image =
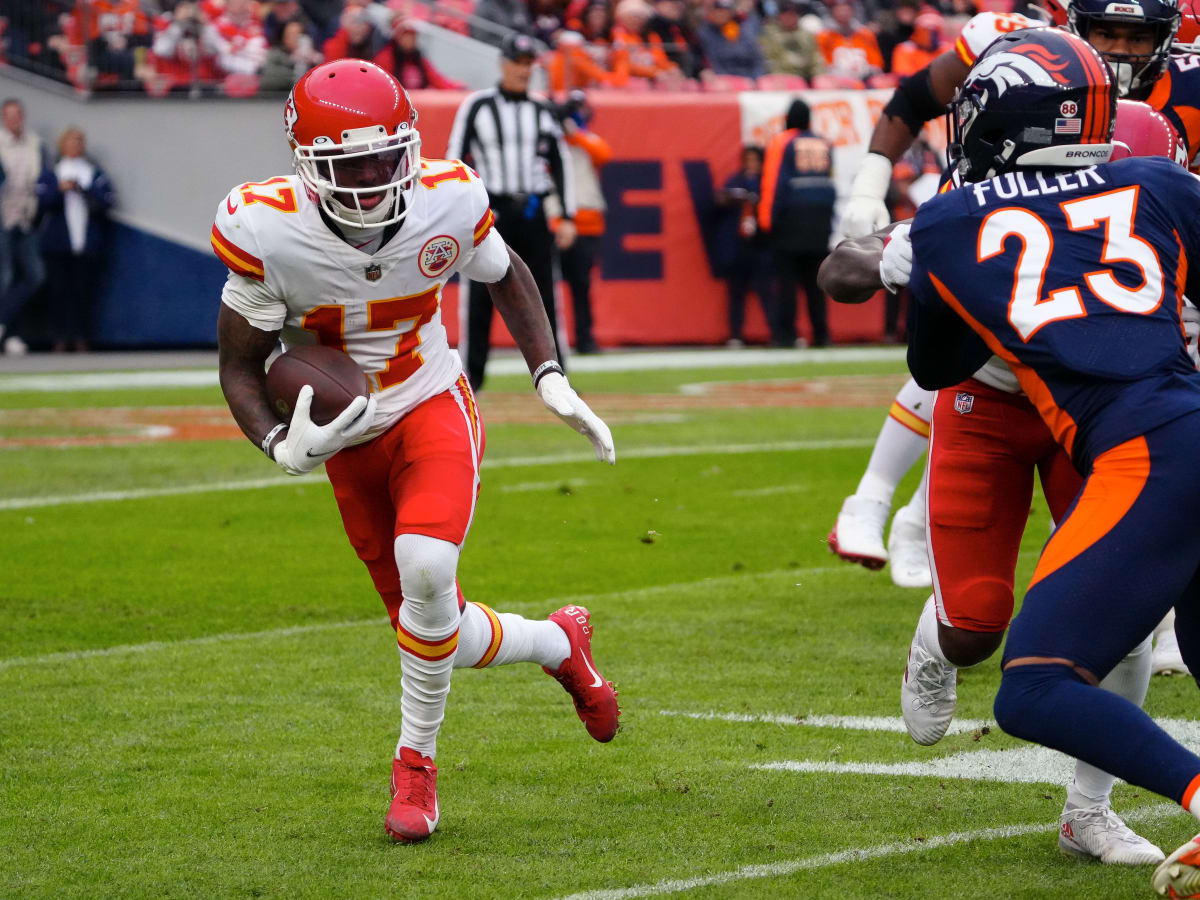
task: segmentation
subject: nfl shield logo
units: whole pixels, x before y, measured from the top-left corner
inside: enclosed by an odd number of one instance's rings
[[[368,281],[373,282],[378,281],[382,276],[381,266],[377,264],[373,264],[366,267],[365,272],[365,277]]]
[[[966,392],[957,392],[954,403],[954,407],[957,413],[964,415],[968,414],[973,410],[974,396]]]

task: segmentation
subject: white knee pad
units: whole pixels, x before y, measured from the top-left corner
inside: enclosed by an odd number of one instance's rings
[[[459,550],[456,544],[419,534],[402,534],[395,539],[394,548],[403,594],[401,617],[404,622],[427,634],[440,635],[452,630],[458,622],[459,614],[455,581]]]

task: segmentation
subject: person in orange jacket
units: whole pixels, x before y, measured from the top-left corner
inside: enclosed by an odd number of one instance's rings
[[[942,51],[945,20],[939,13],[930,11],[919,14],[914,21],[914,29],[910,39],[897,45],[892,54],[892,72],[898,75],[909,75],[927,67]]]
[[[856,18],[856,6],[853,0],[830,0],[829,9],[834,26],[817,34],[817,43],[823,55],[830,74],[862,79],[884,70],[884,62],[874,33]]]
[[[579,354],[596,353],[598,349],[593,336],[590,297],[591,272],[605,227],[605,205],[597,171],[611,160],[612,152],[608,142],[588,128],[592,114],[586,95],[581,89],[570,92],[565,104],[560,108],[565,139],[574,178],[576,205],[575,223],[577,235],[574,243],[561,253],[560,260],[563,277],[570,289],[574,314],[574,349]]]

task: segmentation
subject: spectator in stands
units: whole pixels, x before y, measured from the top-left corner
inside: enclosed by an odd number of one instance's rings
[[[756,212],[760,197],[763,151],[759,146],[747,145],[742,148],[740,170],[729,177],[714,197],[718,219],[714,239],[714,260],[716,273],[726,280],[728,295],[729,346],[739,347],[744,345],[745,300],[748,289],[753,285],[770,331],[771,343],[781,346],[795,341],[795,335],[781,332],[773,284],[774,266],[771,252],[764,233],[758,228]]]
[[[299,0],[302,10],[313,24],[316,30],[314,37],[314,45],[320,47],[334,34],[339,26],[339,18],[344,6],[343,0]]]
[[[430,88],[460,90],[466,88],[465,84],[443,76],[422,53],[418,46],[418,34],[416,25],[412,20],[397,19],[392,30],[392,38],[380,53],[374,58],[374,62],[386,71],[392,74],[409,90]]]
[[[252,76],[260,71],[265,60],[267,49],[266,39],[258,19],[253,0],[225,0],[223,12],[208,26],[209,40],[217,49],[217,64],[221,74]]]
[[[604,44],[587,44],[581,34],[575,31],[561,30],[556,37],[554,50],[543,58],[542,64],[547,73],[550,88],[554,93],[616,83],[616,76],[605,67],[609,48]]]
[[[382,50],[382,43],[367,14],[363,9],[355,6],[347,6],[341,16],[339,29],[324,45],[323,49],[325,60],[332,60],[349,57],[371,60]]]
[[[200,6],[190,0],[184,0],[176,5],[173,12],[160,17],[155,24],[156,33],[151,48],[151,65],[155,73],[152,79],[148,79],[147,86],[154,94],[188,88],[215,81],[217,74],[217,47],[214,42],[214,32],[209,30],[206,18]]]
[[[498,46],[506,29],[510,29],[523,34],[533,34],[533,21],[526,0],[478,0],[474,10],[474,17],[492,23],[501,27],[489,29],[473,22],[470,27],[470,37]]]
[[[943,0],[941,6],[946,18],[946,33],[948,37],[956,37],[968,21],[980,11],[978,5],[972,0]]]
[[[828,252],[836,195],[832,174],[832,144],[810,130],[811,110],[802,99],[792,101],[785,120],[785,130],[772,138],[766,150],[758,215],[758,226],[768,234],[775,260],[778,283],[778,344],[789,346],[795,343],[797,282],[804,287],[814,346],[827,346],[830,340],[826,322],[825,297],[817,285],[817,270]]]
[[[64,81],[66,61],[64,57],[69,53],[69,45],[59,22],[61,7],[41,0],[16,5],[11,3],[0,6],[0,11],[8,7],[6,17],[0,17],[0,55],[4,62]],[[21,15],[14,14],[19,8]]]
[[[883,9],[874,21],[878,28],[876,37],[886,71],[891,71],[890,67],[895,48],[911,38],[916,17],[921,12],[922,0],[897,0],[891,9]]]
[[[309,43],[315,46],[318,42],[318,29],[297,0],[276,0],[263,18],[262,25],[265,39],[270,47],[282,46],[284,26],[292,22],[300,23],[303,31],[309,38]]]
[[[300,19],[292,19],[284,24],[279,41],[269,49],[259,80],[259,89],[264,92],[289,90],[301,76],[311,68],[322,61],[322,54],[314,48],[312,40]]]
[[[77,73],[77,83],[93,89],[118,86],[118,82],[130,82],[134,77],[136,48],[149,46],[151,39],[150,23],[137,0],[85,0],[77,4],[75,12],[80,33],[86,44],[88,66]]]
[[[652,81],[677,74],[678,70],[665,51],[660,38],[648,29],[653,10],[646,0],[620,0],[614,10],[614,23],[611,34],[612,42],[611,67],[617,83],[622,85],[630,77],[647,79]]]
[[[0,108],[0,163],[5,177],[0,192],[0,336],[5,354],[19,355],[27,350],[24,342],[15,334],[5,334],[9,325],[44,281],[46,273],[34,224],[38,209],[37,184],[46,163],[41,141],[37,135],[26,128],[24,107],[18,99],[7,99]]]
[[[577,90],[570,93],[560,112],[569,165],[573,174],[576,204],[576,237],[574,243],[561,253],[560,260],[563,277],[570,289],[574,316],[574,348],[577,353],[588,354],[599,351],[594,339],[590,298],[591,276],[605,225],[605,203],[597,171],[610,161],[613,154],[607,141],[589,129],[592,113],[585,91]]]
[[[897,46],[893,52],[891,70],[898,75],[909,75],[922,69],[930,63],[943,51],[945,19],[937,12],[925,12],[916,17],[911,38]]]
[[[791,74],[810,79],[824,71],[824,62],[814,34],[799,26],[801,7],[798,0],[780,0],[776,18],[765,23],[760,41],[769,73]]]
[[[532,35],[544,44],[550,47],[554,45],[557,34],[565,28],[565,4],[559,0],[528,0],[532,22]]]
[[[702,67],[703,55],[696,32],[688,20],[686,7],[683,0],[653,0],[654,13],[647,26],[649,34],[657,36],[669,60],[678,66],[684,77],[697,78]]]
[[[90,319],[103,259],[107,214],[115,199],[113,188],[106,174],[86,156],[85,137],[80,128],[68,127],[58,139],[59,159],[53,169],[45,169],[38,183],[38,197],[44,222],[42,244],[49,267],[49,306],[54,352],[63,352],[69,347],[77,352],[87,352],[90,333]]]
[[[830,0],[830,14],[833,26],[817,34],[817,40],[830,74],[862,80],[883,70],[884,64],[874,33],[858,20],[854,0]]]
[[[730,75],[755,79],[766,73],[766,66],[758,40],[761,29],[759,17],[752,10],[741,22],[735,17],[736,0],[711,0],[704,22],[698,28],[698,38],[705,57],[707,71],[719,75]]]

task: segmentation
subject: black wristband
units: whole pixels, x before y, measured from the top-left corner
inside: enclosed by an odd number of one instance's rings
[[[536,390],[540,381],[548,374],[552,372],[556,372],[561,375],[564,374],[562,367],[556,360],[547,360],[537,367],[532,376],[533,381],[533,385]]]

